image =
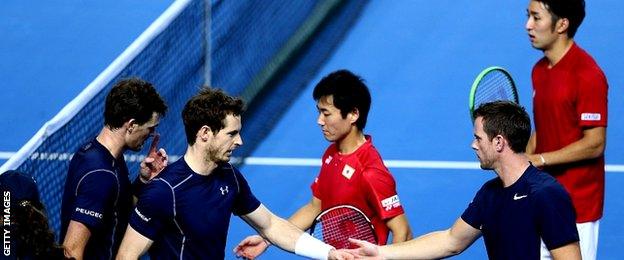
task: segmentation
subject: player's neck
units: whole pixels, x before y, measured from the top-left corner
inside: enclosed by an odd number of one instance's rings
[[[123,153],[125,145],[124,136],[125,130],[121,128],[116,129],[112,129],[105,126],[96,138],[96,140],[106,148],[114,158],[119,158]]]
[[[366,139],[363,133],[355,127],[354,128],[354,129],[347,134],[344,138],[336,142],[337,147],[340,154],[349,154],[354,152],[355,151],[362,145],[366,142]]]
[[[549,68],[550,68],[556,65],[565,55],[570,49],[572,46],[574,42],[575,41],[571,38],[564,37],[557,41],[553,43],[553,44],[549,49],[545,50],[544,49],[544,54],[547,59],[548,59],[549,63]]]
[[[504,187],[508,187],[515,183],[523,174],[530,165],[528,159],[524,153],[519,154],[513,153],[508,153],[510,154],[503,155],[499,161],[499,165],[495,170],[497,174],[502,181]]]
[[[187,150],[184,156],[184,159],[188,166],[197,174],[206,176],[211,174],[214,169],[218,166],[216,162],[211,161],[205,159],[205,154],[204,149],[196,145],[188,146]]]

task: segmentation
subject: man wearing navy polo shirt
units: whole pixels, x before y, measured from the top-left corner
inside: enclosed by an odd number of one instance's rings
[[[242,100],[228,96],[220,90],[205,88],[187,102],[182,113],[187,139],[188,147],[183,158],[168,166],[142,190],[137,206],[131,214],[129,224],[116,259],[136,259],[148,250],[151,259],[224,259],[227,233],[231,214],[240,216],[255,229],[273,243],[284,249],[307,257],[319,259],[353,259],[350,255],[336,250],[304,233],[288,222],[274,215],[256,199],[242,174],[229,163],[232,152],[242,144],[240,133],[243,104]]]
[[[140,150],[145,142],[155,129],[167,108],[163,100],[150,83],[136,78],[119,81],[107,95],[104,114],[104,126],[98,136],[84,145],[76,151],[70,163],[63,196],[61,218],[61,240],[65,249],[65,256],[77,259],[110,259],[115,256],[128,223],[128,219],[132,206],[132,195],[128,171],[123,155],[124,150]],[[146,181],[163,168],[154,168],[153,160],[160,160],[166,166],[166,154],[162,148],[158,153],[147,158],[141,164],[141,173],[136,182]]]
[[[531,165],[524,152],[531,133],[530,119],[525,110],[517,104],[504,101],[482,104],[474,113],[476,119],[474,123],[474,138],[472,145],[480,162],[481,169],[493,170],[498,176],[484,184],[462,215],[450,229],[430,233],[406,242],[380,247],[359,240],[355,241],[361,248],[349,251],[356,255],[390,259],[434,259],[459,254],[474,242],[479,236],[483,235],[489,259],[540,259],[540,240],[544,242],[554,259],[581,259],[575,220],[575,214],[570,197],[564,189],[554,178]]]

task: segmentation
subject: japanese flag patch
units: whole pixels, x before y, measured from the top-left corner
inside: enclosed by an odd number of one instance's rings
[[[354,173],[355,171],[355,169],[354,168],[350,166],[345,164],[345,165],[342,171],[342,175],[348,179],[350,179]]]

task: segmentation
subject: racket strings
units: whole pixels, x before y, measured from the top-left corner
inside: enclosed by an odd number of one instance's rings
[[[483,103],[499,100],[507,100],[516,102],[517,98],[514,93],[515,93],[513,83],[509,76],[502,72],[497,70],[493,70],[485,75],[480,81],[477,87],[477,92],[475,95],[474,107],[476,108]]]
[[[349,238],[354,238],[367,241],[372,243],[376,243],[375,235],[369,221],[359,212],[346,208],[340,208],[335,210],[328,212],[322,216],[315,228],[313,235],[338,249],[343,248],[350,248]]]

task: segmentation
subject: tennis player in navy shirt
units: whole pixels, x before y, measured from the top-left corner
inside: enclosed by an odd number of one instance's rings
[[[523,152],[531,134],[530,119],[525,110],[517,104],[505,101],[498,101],[481,105],[475,112],[473,149],[475,150],[482,169],[494,170],[497,177],[485,183],[461,216],[450,229],[430,233],[406,242],[380,247],[364,241],[353,240],[361,247],[348,252],[366,259],[434,259],[446,257],[461,253],[479,237],[483,235],[489,259],[540,259],[541,239],[546,245],[554,259],[581,259],[575,220],[575,213],[570,197],[564,189],[554,178],[532,166]]]
[[[149,250],[150,259],[224,259],[227,233],[231,214],[239,216],[270,241],[283,249],[306,257],[318,259],[352,259],[353,257],[345,252],[339,251],[301,231],[287,221],[272,214],[253,194],[243,175],[229,163],[232,152],[243,143],[240,135],[243,104],[242,100],[228,96],[220,90],[204,88],[185,105],[182,114],[188,146],[183,158],[168,166],[142,190],[137,206],[131,214],[129,224],[116,259],[136,259]]]
[[[112,259],[116,254],[128,222],[129,214],[132,208],[132,194],[128,170],[122,153],[127,150],[139,151],[153,131],[168,108],[151,83],[135,78],[118,81],[106,97],[104,116],[104,126],[96,138],[88,142],[76,151],[70,163],[63,196],[61,218],[61,240],[65,249],[65,256],[77,259]],[[162,149],[152,156],[159,158],[148,157],[141,164],[141,173],[136,182],[141,187],[141,179],[146,182],[163,168],[156,169],[153,163],[155,159],[161,160],[166,165],[166,152]]]

